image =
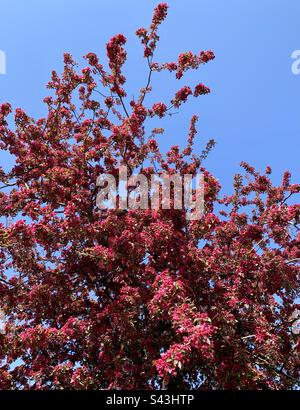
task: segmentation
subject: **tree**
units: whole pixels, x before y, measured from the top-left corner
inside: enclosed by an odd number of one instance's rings
[[[204,168],[203,161],[215,142],[210,141],[200,155],[195,154],[194,144],[197,116],[192,116],[186,149],[173,145],[165,156],[159,148],[156,136],[164,130],[156,128],[148,135],[145,124],[171,114],[190,98],[209,93],[210,89],[201,83],[193,87],[185,86],[176,93],[170,104],[159,102],[147,108],[147,95],[151,90],[151,77],[166,69],[180,79],[189,69],[197,69],[214,58],[213,51],[189,52],[180,54],[177,61],[160,64],[153,59],[159,39],[158,28],[167,15],[167,5],[163,3],[155,8],[150,28],[137,30],[149,69],[148,79],[138,98],[128,102],[122,68],[126,60],[125,37],[119,33],[107,43],[108,69],[104,68],[94,53],[87,54],[88,67],[79,72],[70,54],[64,55],[64,71],[60,77],[54,70],[48,86],[53,95],[44,99],[48,112],[46,118],[35,120],[20,109],[15,110],[13,129],[7,122],[13,108],[7,103],[0,105],[0,148],[15,156],[15,164],[9,172],[1,171],[0,211],[2,218],[0,229],[0,306],[2,314],[0,387],[4,389],[160,389],[164,388],[239,389],[286,389],[299,387],[299,344],[296,326],[299,290],[300,226],[300,205],[290,204],[289,197],[300,192],[300,186],[290,182],[290,172],[285,172],[281,186],[272,185],[270,166],[262,174],[243,162],[244,175],[235,175],[233,195],[221,198],[219,182]],[[96,178],[105,172],[117,176],[119,165],[126,165],[132,174],[137,171],[149,177],[156,172],[188,174],[204,173],[205,182],[205,212],[200,220],[188,221],[184,210],[100,210],[96,204]]]

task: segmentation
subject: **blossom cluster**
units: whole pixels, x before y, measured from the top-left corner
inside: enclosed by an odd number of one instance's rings
[[[78,69],[70,54],[65,54],[63,74],[53,72],[48,85],[50,95],[44,99],[46,116],[36,120],[20,109],[14,110],[9,103],[0,104],[0,149],[9,153],[16,159],[10,169],[0,166],[0,389],[50,390],[57,389],[259,389],[299,389],[300,340],[295,328],[295,313],[299,308],[300,208],[298,199],[300,185],[293,183],[288,171],[278,185],[272,183],[270,166],[262,173],[243,161],[242,173],[235,176],[231,195],[221,196],[221,183],[204,166],[204,161],[215,143],[211,139],[201,152],[196,141],[198,116],[192,114],[185,149],[172,141],[166,153],[160,142],[165,130],[157,124],[173,118],[174,106],[179,111],[189,98],[209,94],[209,88],[201,83],[195,86],[183,85],[169,102],[146,98],[151,89],[151,78],[164,68],[181,78],[188,69],[196,69],[214,58],[212,51],[181,53],[176,62],[163,64],[152,61],[159,40],[158,28],[167,15],[167,4],[157,6],[149,29],[138,30],[149,68],[148,80],[139,98],[127,98],[134,94],[125,89],[124,65],[126,61],[125,37],[119,33],[107,43],[107,68],[95,53],[86,54],[87,68]],[[102,210],[97,207],[97,176],[111,173],[116,179],[121,165],[127,166],[130,175],[141,173],[150,180],[153,173],[204,175],[205,212],[200,220],[187,221],[185,209],[130,209]]]

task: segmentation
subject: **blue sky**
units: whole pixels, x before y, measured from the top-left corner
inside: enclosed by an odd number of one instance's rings
[[[153,85],[154,90],[153,101],[158,101],[164,96],[171,99],[175,91],[186,82],[193,85],[201,81],[212,89],[212,94],[190,101],[179,114],[160,124],[166,128],[166,134],[161,140],[163,148],[175,144],[184,145],[190,116],[196,112],[199,116],[199,149],[204,147],[206,141],[212,137],[216,139],[217,145],[205,165],[220,181],[226,191],[230,191],[233,175],[239,171],[239,164],[242,159],[261,169],[270,164],[274,171],[274,180],[278,182],[285,169],[292,170],[294,183],[300,181],[299,152],[299,118],[300,78],[292,73],[292,52],[300,48],[300,0],[170,0],[169,18],[160,29],[161,41],[156,57],[158,62],[173,61],[181,51],[214,49],[216,59],[196,72],[188,74],[185,81],[178,82],[168,73],[155,75]],[[137,95],[139,88],[145,85],[146,65],[142,57],[142,49],[134,33],[136,29],[149,24],[153,8],[159,1],[123,0],[106,1],[102,0],[12,0],[1,2],[0,47],[7,55],[7,75],[0,75],[0,102],[10,101],[15,108],[21,107],[34,117],[44,116],[45,109],[41,101],[48,92],[45,87],[52,69],[62,70],[62,52],[69,51],[79,63],[85,65],[81,57],[89,51],[97,52],[101,60],[105,60],[105,43],[115,34],[121,32],[128,38],[127,50],[129,55],[126,70],[128,77],[128,95]],[[1,164],[9,162],[7,155],[1,153]]]

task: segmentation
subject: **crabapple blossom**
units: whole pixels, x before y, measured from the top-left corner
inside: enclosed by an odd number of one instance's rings
[[[180,79],[188,69],[201,70],[202,65],[214,59],[213,51],[185,52],[172,62],[153,62],[159,42],[159,26],[166,19],[168,6],[164,3],[156,7],[149,29],[141,28],[136,33],[143,45],[149,76],[138,97],[130,100],[123,69],[126,61],[126,38],[119,33],[107,43],[107,65],[91,52],[84,57],[88,66],[79,71],[70,54],[65,54],[63,74],[53,71],[48,86],[50,95],[45,98],[46,116],[36,120],[20,109],[13,110],[9,103],[0,104],[0,149],[14,156],[14,165],[7,171],[0,167],[0,389],[62,389],[284,389],[299,388],[299,363],[300,343],[293,312],[299,311],[300,206],[296,201],[300,186],[292,182],[288,171],[279,186],[272,184],[270,167],[260,173],[247,163],[242,163],[243,173],[235,176],[231,195],[221,196],[221,184],[202,164],[215,143],[211,139],[200,153],[196,143],[198,116],[192,114],[185,149],[173,143],[165,155],[156,136],[164,137],[164,122],[191,97],[210,93],[209,88],[201,83],[185,85],[178,91],[170,90],[173,100],[148,103],[147,96],[151,91],[151,77],[166,69]],[[98,209],[96,202],[98,177],[106,173],[118,178],[120,166],[127,166],[130,175],[140,172],[150,181],[153,174],[204,174],[204,215],[198,220],[187,220],[185,209]]]

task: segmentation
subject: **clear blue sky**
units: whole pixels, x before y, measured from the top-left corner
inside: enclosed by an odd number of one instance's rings
[[[185,78],[193,84],[203,82],[212,88],[213,94],[193,100],[185,106],[182,114],[174,116],[172,123],[167,121],[163,146],[183,144],[191,114],[197,113],[200,117],[198,142],[203,145],[212,136],[219,143],[205,164],[220,181],[226,190],[230,189],[233,175],[238,171],[241,159],[263,170],[269,163],[273,168],[275,181],[287,168],[292,171],[295,183],[300,181],[299,144],[300,76],[293,75],[291,70],[293,50],[300,49],[300,0],[169,0],[169,17],[160,30],[162,40],[157,55],[157,61],[173,61],[179,52],[191,50],[197,52],[203,49],[214,49],[216,59],[198,71],[190,74]],[[134,33],[136,28],[149,24],[153,8],[159,1],[123,0],[106,1],[102,0],[11,0],[1,1],[0,50],[5,51],[7,58],[7,75],[0,75],[0,102],[9,101],[15,107],[22,107],[32,116],[36,117],[44,115],[44,107],[41,101],[47,93],[45,87],[52,69],[61,70],[63,51],[71,52],[77,61],[82,63],[81,56],[90,51],[99,53],[101,60],[105,58],[105,44],[113,34],[121,32],[128,38],[127,48],[129,55],[126,71],[129,77],[128,86],[129,95],[137,94],[138,89],[145,84],[145,63],[142,58],[142,50]],[[168,73],[155,76],[153,85],[157,102],[164,95],[171,97],[180,84]],[[2,164],[9,159],[0,152]]]

